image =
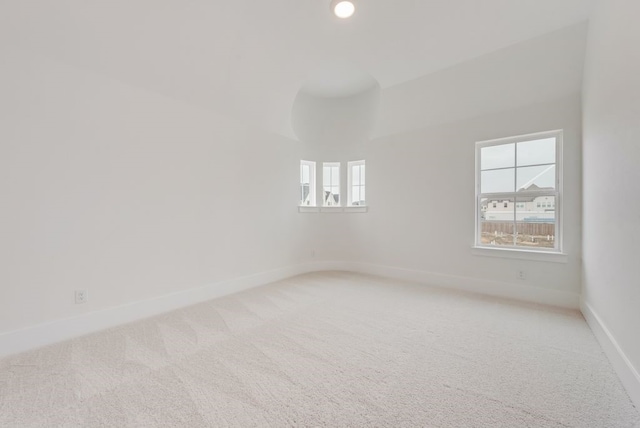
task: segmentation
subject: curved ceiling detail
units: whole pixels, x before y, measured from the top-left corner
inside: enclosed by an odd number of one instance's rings
[[[331,98],[353,96],[379,86],[378,81],[369,74],[351,66],[345,65],[335,65],[326,67],[312,73],[302,85],[300,90],[311,96]]]
[[[367,73],[352,67],[340,65],[324,68],[315,72],[302,84],[293,104],[291,118],[293,130],[302,143],[329,145],[362,143],[370,139],[376,124],[381,88],[376,79]]]
[[[11,1],[0,2],[0,45],[23,50],[123,82],[133,87],[168,97],[263,130],[293,137],[289,122],[291,107],[301,81],[315,65],[347,60],[375,76],[385,90],[569,26],[584,22],[589,16],[592,1],[588,0],[485,0],[430,0],[358,1],[358,12],[347,21],[336,18],[328,8],[329,1],[274,0],[267,2],[241,0],[232,2],[191,1],[185,2],[164,0],[135,2],[123,0],[105,2],[33,0],[29,2]],[[317,82],[309,82],[307,89],[311,94],[350,94],[366,83],[355,76],[336,86],[326,72]]]

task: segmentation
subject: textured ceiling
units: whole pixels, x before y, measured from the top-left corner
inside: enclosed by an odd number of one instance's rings
[[[331,15],[328,0],[219,1],[215,0],[55,0],[12,1],[0,2],[0,43],[24,49],[195,105],[249,121],[259,127],[286,135],[291,105],[302,83],[316,71],[338,64],[344,64],[372,75],[384,89],[585,20],[589,16],[590,0],[359,0],[356,15],[346,22]]]

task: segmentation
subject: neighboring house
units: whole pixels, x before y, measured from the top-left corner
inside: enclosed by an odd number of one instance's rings
[[[339,195],[334,194],[329,191],[324,191],[324,197],[323,202],[324,206],[339,206]],[[311,205],[309,184],[301,184],[301,197],[300,206],[309,206]],[[357,205],[361,204],[364,205],[364,201],[359,201],[353,205]]]
[[[307,206],[311,205],[311,199],[310,201],[311,196],[310,193],[309,184],[301,184],[301,198],[300,205],[303,206]]]
[[[324,191],[324,205],[327,206],[339,206],[339,195],[336,195],[329,191]]]
[[[516,221],[531,222],[555,222],[555,198],[552,196],[529,196],[527,197],[517,197],[515,201],[511,198],[496,200],[483,200],[481,205],[482,219],[486,221],[513,221],[514,210],[515,208]],[[532,185],[526,190],[546,190],[546,188],[542,188]]]

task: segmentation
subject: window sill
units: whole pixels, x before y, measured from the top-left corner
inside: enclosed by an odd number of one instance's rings
[[[368,212],[368,206],[349,206],[344,208],[345,212],[356,213],[364,213]]]
[[[568,263],[568,255],[564,253],[518,249],[483,247],[474,246],[472,249],[472,255],[505,258],[524,260],[558,263]]]
[[[368,206],[339,207],[322,207],[302,206],[298,206],[298,213],[366,213],[368,210]]]

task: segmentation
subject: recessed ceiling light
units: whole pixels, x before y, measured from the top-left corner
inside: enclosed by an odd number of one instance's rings
[[[355,6],[352,1],[342,0],[337,0],[339,1],[334,0],[331,4],[331,8],[336,16],[343,19],[351,17],[355,11]]]

